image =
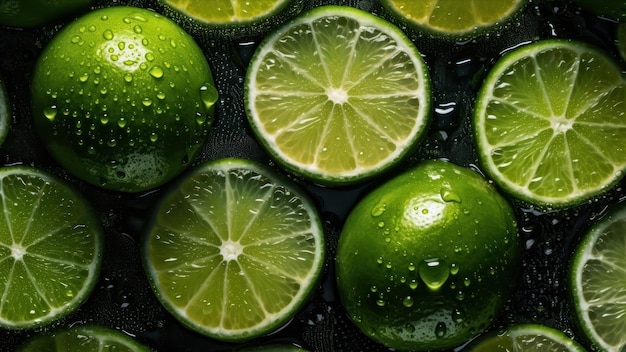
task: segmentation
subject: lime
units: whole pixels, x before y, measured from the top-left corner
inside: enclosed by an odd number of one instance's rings
[[[18,352],[90,352],[97,351],[106,352],[110,351],[121,352],[148,352],[152,350],[125,334],[114,329],[98,326],[82,325],[65,329],[48,334],[41,334],[35,335],[27,340],[18,350]]]
[[[13,166],[0,168],[0,211],[3,215],[0,221],[0,277],[4,278],[0,282],[0,327],[11,329],[21,329],[44,325],[68,315],[86,300],[97,281],[102,259],[103,243],[103,231],[91,207],[82,196],[59,179],[43,171],[29,167]]]
[[[0,3],[0,24],[13,27],[28,28],[41,26],[51,22],[57,20],[73,15],[83,10],[87,10],[89,6],[94,0],[2,0]]]
[[[32,88],[32,99],[35,127],[52,155],[60,164],[76,176],[92,184],[117,191],[138,192],[154,188],[173,178],[188,166],[205,141],[217,97],[210,69],[202,52],[193,39],[172,21],[154,12],[144,9],[120,6],[93,11],[67,26],[52,39],[36,64]]]
[[[227,0],[160,0],[169,6],[177,10],[183,14],[199,22],[212,26],[242,26],[257,23],[274,15],[280,12],[294,0],[261,0],[249,1]]]
[[[430,109],[430,85],[425,64],[418,51],[408,38],[396,27],[373,15],[350,7],[324,6],[312,10],[293,20],[265,39],[255,53],[247,72],[244,97],[249,121],[256,135],[262,144],[281,165],[291,171],[320,183],[332,185],[354,183],[374,176],[398,163],[417,143],[426,130]]]
[[[11,109],[8,95],[7,94],[5,84],[0,76],[0,146],[2,145],[9,131],[11,122]]]
[[[349,215],[339,238],[336,267],[338,290],[342,302],[353,321],[370,338],[394,349],[418,351],[450,349],[467,341],[488,327],[503,305],[515,284],[521,249],[514,215],[511,207],[492,185],[478,173],[446,161],[426,161],[376,188],[359,201]]]
[[[626,281],[626,258],[624,254],[626,250],[626,208],[623,204],[611,209],[606,216],[595,222],[582,238],[574,253],[569,271],[570,289],[573,299],[577,320],[584,333],[599,350],[608,351],[623,351],[626,347],[626,305],[624,300]]]
[[[518,48],[503,56],[490,71],[479,93],[473,119],[480,160],[490,177],[512,195],[540,208],[553,209],[581,203],[607,190],[621,179],[626,162],[626,89],[623,75],[617,64],[605,52],[580,42],[554,39],[541,41]]]
[[[480,338],[477,342],[473,342],[471,347],[463,350],[470,352],[543,352],[547,351],[554,352],[585,352],[586,350],[579,344],[560,331],[547,326],[535,324],[522,324],[509,327],[503,332],[491,333]]]
[[[626,19],[626,2],[622,0],[573,0],[573,2],[578,4],[583,8],[599,16],[605,17],[616,20],[625,21]]]
[[[462,1],[446,0],[381,0],[384,7],[392,14],[419,30],[439,36],[456,38],[463,37],[471,37],[487,31],[495,29],[507,22],[523,8],[528,0],[466,0]]]
[[[288,321],[304,304],[315,287],[322,270],[325,251],[323,231],[316,209],[306,195],[287,179],[281,177],[272,170],[243,159],[223,159],[201,164],[169,192],[158,206],[143,245],[144,264],[158,299],[176,318],[191,329],[213,338],[228,341],[244,341],[272,331]]]

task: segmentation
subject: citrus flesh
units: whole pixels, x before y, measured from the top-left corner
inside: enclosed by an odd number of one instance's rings
[[[472,347],[465,350],[469,352],[541,352],[547,351],[556,352],[585,352],[585,349],[579,344],[560,331],[547,326],[535,324],[521,324],[508,327],[504,332],[492,333],[480,338],[477,343],[472,343]]]
[[[495,28],[520,11],[527,0],[468,0],[464,1],[446,0],[382,0],[382,4],[392,13],[409,24],[421,30],[443,36],[457,37],[470,36]]]
[[[68,17],[81,11],[86,10],[93,0],[3,0],[0,4],[0,24],[20,28],[31,28],[40,26]]]
[[[2,145],[8,133],[10,128],[11,118],[11,111],[10,104],[5,85],[3,82],[2,78],[0,78],[0,146]]]
[[[621,179],[626,162],[626,88],[621,71],[614,61],[604,53],[586,44],[564,40],[545,40],[519,48],[505,55],[490,71],[479,93],[473,119],[480,160],[486,171],[501,187],[516,197],[539,207],[549,209],[560,208],[581,203],[607,190]]]
[[[200,22],[210,25],[218,26],[233,25],[247,25],[256,23],[278,13],[294,0],[258,0],[252,1],[230,0],[162,0],[168,5],[186,15]]]
[[[103,241],[103,232],[96,216],[82,196],[54,177],[39,170],[27,167],[15,166],[0,168],[0,207],[3,215],[0,221],[0,277],[4,278],[0,285],[0,326],[9,329],[24,329],[48,324],[69,314],[85,301],[97,281],[102,259]]]
[[[351,211],[339,238],[336,266],[338,291],[342,302],[352,320],[370,338],[391,348],[402,350],[420,351],[450,349],[464,343],[487,328],[499,311],[515,283],[520,260],[520,247],[515,218],[511,207],[501,195],[477,172],[443,161],[427,161],[385,183],[366,195]]]
[[[569,269],[570,289],[573,299],[577,320],[584,333],[599,350],[608,351],[623,351],[626,346],[626,305],[624,301],[626,282],[626,260],[623,254],[626,249],[626,207],[619,205],[598,221],[586,232],[576,249]]]
[[[333,185],[359,182],[389,169],[411,150],[425,132],[429,117],[430,97],[430,84],[425,64],[416,48],[399,29],[379,18],[354,8],[335,6],[323,6],[310,11],[293,20],[265,39],[255,53],[246,76],[244,97],[249,121],[256,135],[266,149],[286,169],[320,183]]]
[[[314,288],[321,272],[325,250],[322,228],[314,205],[288,181],[269,169],[243,159],[224,159],[203,164],[192,172],[162,200],[158,208],[143,245],[145,267],[158,297],[163,304],[174,316],[191,329],[211,337],[226,341],[243,341],[269,332],[283,324],[302,306]]]
[[[125,334],[113,329],[99,326],[84,325],[73,327],[47,334],[41,334],[35,335],[26,341],[23,345],[18,348],[18,352],[90,352],[97,351],[106,352],[110,351],[121,352],[150,352],[152,350]]]
[[[36,129],[52,156],[65,168],[77,177],[97,186],[124,192],[138,192],[156,188],[176,176],[189,165],[202,146],[213,119],[212,115],[217,96],[210,69],[204,55],[193,39],[172,21],[150,10],[121,6],[116,6],[93,11],[64,27],[49,43],[39,59],[35,68],[32,89],[33,115]]]

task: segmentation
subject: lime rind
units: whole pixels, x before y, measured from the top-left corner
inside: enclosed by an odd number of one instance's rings
[[[569,270],[570,290],[578,325],[592,344],[601,350],[608,351],[623,351],[626,346],[626,335],[622,332],[626,331],[626,306],[623,299],[626,280],[624,273],[626,266],[623,254],[626,249],[626,207],[623,203],[614,207],[602,218],[594,223],[587,231],[578,245],[573,255]]]
[[[473,127],[481,163],[494,181],[510,194],[532,206],[547,210],[559,209],[576,205],[608,191],[622,179],[626,165],[626,154],[620,151],[626,148],[626,124],[623,119],[626,102],[626,83],[619,67],[609,55],[590,45],[572,40],[550,39],[526,45],[504,55],[489,72],[480,90],[473,117]],[[594,74],[581,74],[581,65],[588,65],[589,71],[597,70]],[[498,119],[498,114],[515,118],[516,124],[510,119]],[[540,70],[538,65],[546,65],[550,70]],[[547,92],[564,92],[559,95]],[[509,74],[512,69],[516,75]],[[526,87],[519,90],[516,86]]]
[[[537,351],[537,352],[546,351],[582,352],[586,351],[580,344],[562,332],[546,325],[534,324],[520,324],[508,327],[504,332],[493,332],[483,336],[472,342],[467,350],[469,352],[490,352],[521,351],[530,352]]]
[[[277,0],[273,7],[269,7],[264,9],[259,13],[253,16],[238,15],[233,13],[228,21],[220,21],[213,19],[208,19],[203,17],[199,14],[192,14],[189,8],[190,0],[160,0],[163,4],[190,19],[194,22],[204,26],[218,28],[237,28],[253,26],[261,23],[285,11],[295,0]],[[259,0],[252,2],[245,2],[245,6],[254,4],[258,6]],[[197,0],[196,3],[210,3],[210,1]],[[267,6],[268,1],[262,1],[260,5]],[[214,12],[216,4],[212,4],[210,10]],[[228,1],[219,1],[223,3]],[[220,9],[219,11],[224,12]]]
[[[7,329],[26,329],[47,325],[72,313],[88,298],[96,284],[101,267],[104,243],[103,231],[98,220],[86,199],[71,187],[51,174],[27,166],[12,166],[0,168],[0,182],[1,206],[4,219],[0,224],[0,270],[7,281],[0,283],[0,326]]]
[[[527,4],[529,0],[523,0],[517,1],[509,10],[509,12],[498,18],[482,19],[482,22],[478,23],[458,29],[452,29],[425,23],[420,20],[412,18],[403,12],[402,6],[416,6],[412,0],[404,1],[405,5],[398,5],[399,1],[387,0],[381,0],[384,9],[392,16],[400,21],[404,24],[420,32],[428,34],[436,38],[451,40],[466,40],[490,33],[495,32],[500,29],[511,23],[516,17],[520,15]],[[464,8],[463,15],[475,12],[468,7],[469,2],[459,2]],[[419,6],[428,6],[434,9],[437,1],[430,1],[428,5],[416,5]],[[493,1],[489,1],[490,4],[484,6],[491,7],[499,4]],[[450,16],[450,13],[442,13],[442,15]],[[488,16],[492,14],[480,13],[484,16]],[[454,21],[459,22],[459,18]],[[477,2],[477,0],[473,0],[472,2]],[[496,1],[501,2],[502,0]]]
[[[285,178],[270,169],[249,160],[229,158],[205,163],[195,168],[165,196],[158,206],[142,246],[144,266],[157,297],[166,309],[185,326],[206,336],[224,341],[241,342],[269,333],[287,322],[304,304],[313,291],[322,272],[325,254],[323,231],[315,206],[306,194]],[[178,262],[178,256],[185,261]]]
[[[253,56],[245,81],[244,98],[249,123],[265,150],[284,168],[317,183],[334,186],[353,184],[368,180],[392,168],[417,147],[426,130],[430,119],[431,93],[429,72],[418,50],[404,33],[394,25],[369,13],[351,7],[330,5],[316,8],[303,14],[265,38]],[[355,44],[363,33],[386,38],[385,48],[394,47],[396,51],[382,63],[371,52],[380,48],[365,46],[361,55],[347,42],[345,35],[351,35]],[[394,65],[401,60],[404,67],[411,67],[414,71],[393,72]],[[346,64],[346,55],[368,63],[361,65]],[[299,54],[297,60],[282,49],[305,52],[310,55]],[[336,35],[319,32],[336,26],[336,31],[346,31]],[[292,39],[290,44],[281,43],[282,48],[276,49],[275,44],[285,39]],[[293,33],[308,36],[307,40],[294,40]],[[370,111],[384,111],[380,116],[369,116]],[[286,70],[266,70],[275,64]],[[320,41],[332,44],[320,50]],[[343,43],[332,42],[337,38],[345,38]],[[359,120],[352,120],[346,115],[359,116]],[[369,37],[371,43],[381,43]],[[387,81],[379,80],[389,74]]]
[[[41,333],[34,335],[18,347],[18,352],[33,352],[48,351],[51,346],[55,346],[54,352],[106,351],[113,350],[119,352],[150,352],[152,350],[131,337],[117,330],[103,326],[91,325],[80,325],[61,329],[47,333]]]

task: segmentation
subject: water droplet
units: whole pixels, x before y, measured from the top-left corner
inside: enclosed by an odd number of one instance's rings
[[[457,308],[454,308],[452,312],[452,321],[453,321],[458,324],[462,323],[463,321],[463,315],[462,311]]]
[[[455,275],[458,274],[459,270],[460,269],[458,265],[454,263],[453,262],[450,266],[450,273],[451,275]]]
[[[435,334],[437,338],[441,338],[444,337],[447,332],[447,327],[445,323],[444,322],[440,322],[436,325],[435,330]]]
[[[416,279],[412,279],[409,284],[409,288],[413,290],[415,290],[418,286],[418,281]]]
[[[138,34],[142,33],[142,27],[140,25],[136,25],[133,27],[133,31]]]
[[[154,133],[151,133],[150,137],[150,141],[152,142],[156,142],[158,140],[158,136],[157,134],[153,132]]]
[[[43,112],[45,117],[49,120],[53,122],[57,114],[57,108],[54,104],[53,106],[47,107],[45,108]]]
[[[448,278],[450,274],[450,268],[444,260],[434,258],[436,259],[431,259],[425,260],[419,264],[419,275],[423,282],[432,290],[437,290],[445,283]]]
[[[382,221],[380,222],[376,225],[380,228],[384,228],[385,226],[385,222]]]
[[[377,258],[377,262],[378,264],[382,264],[383,262],[383,257],[381,256]]]
[[[404,298],[402,303],[403,303],[404,306],[408,308],[412,307],[414,304],[414,299],[410,296],[408,296]]]
[[[374,293],[378,291],[378,289],[376,285],[372,285],[374,286],[371,286],[370,291]]]
[[[125,118],[124,117],[120,117],[118,120],[118,125],[120,128],[124,128],[126,126],[127,122]]]
[[[133,78],[132,74],[128,73],[127,72],[124,76],[124,80],[128,83],[132,82]]]
[[[107,145],[110,147],[115,147],[117,144],[117,140],[115,139],[109,139],[111,140],[107,141]]]
[[[81,37],[77,35],[76,35],[71,38],[71,43],[76,44],[80,42],[81,41]]]
[[[113,32],[110,30],[105,30],[103,33],[103,38],[107,40],[112,40],[114,37]]]
[[[151,68],[149,72],[151,76],[152,76],[155,78],[162,78],[164,73],[162,69],[158,66],[155,66]]]
[[[200,97],[202,102],[203,102],[205,109],[210,109],[217,101],[219,96],[217,91],[213,85],[211,84],[204,84],[200,89]]]
[[[108,124],[109,120],[109,118],[108,114],[103,114],[100,118],[100,122],[104,125]]]
[[[160,93],[156,93],[158,94],[156,95],[158,99],[163,100],[166,98],[166,94],[163,92],[158,92]]]
[[[441,196],[444,201],[448,202],[452,202],[461,203],[462,201],[460,196],[456,193],[448,189],[442,189],[440,193]]]
[[[79,81],[81,82],[85,82],[89,79],[89,75],[88,73],[84,73],[79,77]]]
[[[147,98],[145,98],[142,102],[143,105],[147,107],[151,106],[153,102],[152,101],[151,99]]]
[[[151,62],[154,61],[155,58],[153,54],[149,52],[145,55],[146,60]]]
[[[410,263],[408,266],[408,270],[412,272],[416,270],[416,267],[414,263]]]
[[[386,209],[386,205],[385,203],[381,203],[372,208],[371,213],[372,216],[375,217],[381,216],[385,211]]]
[[[384,307],[386,303],[385,302],[384,300],[380,299],[379,298],[376,302],[376,304],[380,307]]]

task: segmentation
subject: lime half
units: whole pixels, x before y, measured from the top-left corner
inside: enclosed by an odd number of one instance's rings
[[[626,291],[626,256],[626,205],[622,204],[615,208],[603,218],[595,223],[583,237],[574,254],[569,272],[570,286],[577,318],[579,324],[586,335],[600,350],[621,352],[626,349]]]
[[[488,74],[479,93],[474,113],[474,127],[480,160],[486,171],[501,187],[518,198],[542,208],[558,208],[581,203],[607,190],[622,178],[626,162],[626,86],[623,74],[614,60],[602,51],[581,42],[562,40],[546,40],[518,48],[501,58]]]
[[[102,258],[103,242],[103,233],[97,218],[84,198],[55,177],[34,168],[13,166],[0,169],[0,220],[0,321],[0,327],[11,329],[29,328],[49,323],[74,311],[89,295],[97,281]]]
[[[470,37],[496,28],[505,23],[522,9],[527,0],[465,0],[461,1],[455,0],[381,0],[383,6],[396,16],[410,25],[422,31],[444,37]]]
[[[279,13],[294,0],[257,0],[251,1],[229,0],[161,0],[167,5],[187,16],[201,23],[211,26],[243,26],[257,23]]]
[[[18,350],[18,352],[90,352],[99,351],[106,352],[110,351],[121,352],[148,352],[152,350],[132,338],[128,335],[113,329],[99,326],[78,326],[48,334],[39,334],[32,337],[23,344]]]
[[[325,251],[323,231],[316,209],[305,194],[295,188],[293,184],[268,169],[250,161],[238,159],[224,159],[203,164],[192,172],[165,197],[158,207],[143,245],[145,266],[159,300],[176,318],[191,329],[214,338],[227,341],[241,341],[253,338],[274,330],[289,320],[304,304],[316,285],[322,269]]]
[[[248,69],[245,86],[245,100],[249,121],[259,140],[279,163],[291,171],[323,184],[344,184],[357,182],[374,176],[396,164],[409,152],[426,130],[430,108],[430,83],[424,61],[411,41],[395,26],[371,14],[350,7],[324,6],[307,12],[267,37],[256,52]]]
[[[585,352],[585,349],[579,344],[560,331],[547,326],[535,324],[522,324],[509,327],[505,332],[491,333],[482,337],[467,350],[467,352],[543,352],[547,351],[554,352]]]

